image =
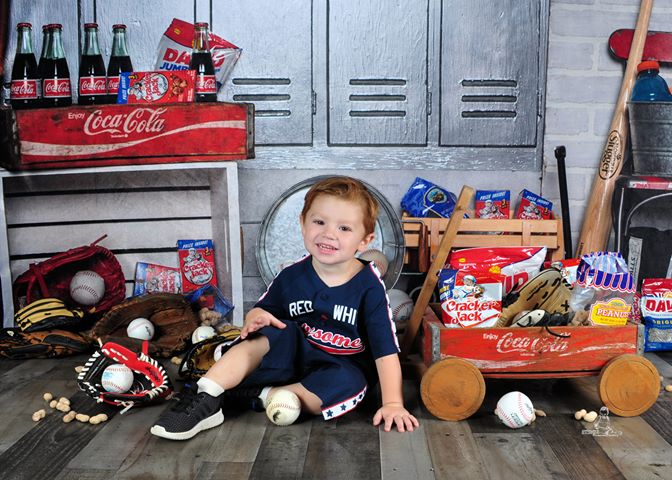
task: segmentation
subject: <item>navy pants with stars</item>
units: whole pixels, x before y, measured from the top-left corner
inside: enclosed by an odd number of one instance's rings
[[[271,349],[264,357],[260,365],[242,382],[241,386],[259,386],[282,385],[299,382],[309,391],[313,393],[322,400],[322,413],[325,420],[335,418],[355,408],[363,399],[367,389],[367,382],[365,376],[358,366],[345,356],[332,355],[311,344],[304,335],[299,325],[293,321],[287,321],[285,330],[272,327],[265,327],[256,332],[267,337]]]

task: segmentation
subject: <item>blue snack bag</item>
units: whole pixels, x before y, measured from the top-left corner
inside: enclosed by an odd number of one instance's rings
[[[414,182],[403,197],[401,203],[401,208],[414,217],[424,217],[435,216],[449,218],[454,210],[456,203],[456,196],[452,193],[420,177],[416,177]]]

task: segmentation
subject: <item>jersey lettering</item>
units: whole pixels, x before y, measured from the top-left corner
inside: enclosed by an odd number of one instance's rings
[[[312,302],[308,300],[302,300],[298,301],[289,303],[289,313],[291,317],[295,317],[301,315],[313,312]]]
[[[349,307],[342,305],[334,305],[333,317],[335,320],[347,323],[351,325],[355,325],[357,315],[357,311],[355,308]]]

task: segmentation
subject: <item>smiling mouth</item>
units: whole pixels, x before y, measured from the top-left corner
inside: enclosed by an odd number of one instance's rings
[[[318,248],[322,249],[323,250],[327,250],[334,251],[338,250],[337,248],[326,244],[319,243],[318,245],[317,243]]]

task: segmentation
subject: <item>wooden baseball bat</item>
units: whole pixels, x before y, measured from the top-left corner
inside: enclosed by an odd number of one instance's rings
[[[597,173],[594,178],[590,198],[585,212],[581,231],[577,247],[576,257],[592,252],[606,250],[612,223],[611,204],[616,180],[622,169],[629,130],[627,114],[627,102],[630,98],[636,75],[637,66],[641,61],[653,4],[653,0],[642,0],[624,75],[615,108],[607,140],[603,152]]]

